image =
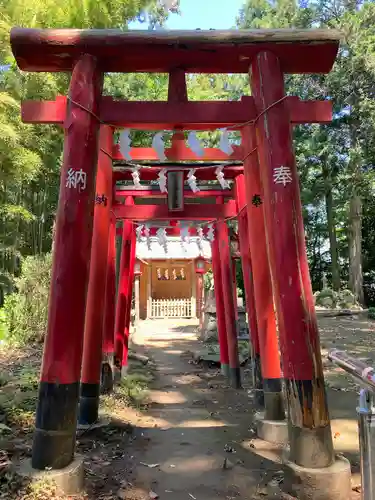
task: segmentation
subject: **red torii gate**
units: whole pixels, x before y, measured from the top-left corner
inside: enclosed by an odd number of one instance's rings
[[[261,363],[267,418],[282,419],[281,376],[273,306],[275,302],[289,422],[290,460],[300,467],[329,467],[334,463],[334,457],[315,313],[306,255],[298,179],[290,132],[292,123],[328,122],[332,115],[330,102],[305,102],[284,95],[284,73],[322,73],[330,71],[337,52],[339,36],[337,32],[324,30],[272,30],[221,32],[123,32],[115,30],[37,30],[16,28],[11,31],[12,50],[21,69],[27,71],[72,71],[69,98],[59,98],[52,102],[24,103],[22,111],[23,120],[32,123],[61,123],[65,129],[65,142],[57,220],[48,327],[41,379],[32,462],[34,468],[61,468],[70,463],[73,456],[85,316],[86,292],[90,273],[89,300],[86,311],[85,351],[101,340],[101,332],[94,335],[87,331],[88,317],[94,300],[89,301],[97,266],[94,247],[89,268],[98,148],[98,132],[102,127],[98,166],[119,157],[119,150],[110,143],[111,127],[182,130],[186,129],[205,130],[227,127],[242,130],[242,147],[236,148],[231,160],[242,160],[244,167],[227,167],[226,172],[236,168],[236,203],[242,210],[239,222],[242,259],[248,270],[244,275],[247,296],[251,297],[253,285],[256,316],[259,343],[256,354]],[[168,72],[170,76],[168,102],[157,103],[121,102],[100,95],[105,71],[124,72]],[[252,95],[237,102],[188,102],[184,73],[245,73],[249,71]],[[220,266],[214,266],[215,279],[221,272],[227,339],[233,337],[235,325],[227,227],[222,219],[233,210],[219,196],[214,211],[206,206],[205,210],[218,221],[213,254],[220,257]],[[118,217],[125,219],[175,218],[164,207],[129,206],[114,207]],[[223,364],[229,363],[233,386],[239,383],[236,347],[234,342],[224,354]],[[96,399],[97,375],[86,370],[84,354],[82,386],[87,386],[87,399]],[[149,149],[131,153],[134,159],[155,159],[155,153]],[[186,206],[184,215],[190,219],[203,219],[205,215],[194,211],[196,207]],[[173,160],[181,160],[181,139],[176,150],[171,152]],[[106,226],[101,232],[108,235],[110,223],[108,214]],[[222,160],[221,155],[212,153],[212,159]],[[141,172],[145,179],[148,174],[148,169]],[[223,347],[222,330],[218,333]],[[199,159],[189,152],[189,159]]]

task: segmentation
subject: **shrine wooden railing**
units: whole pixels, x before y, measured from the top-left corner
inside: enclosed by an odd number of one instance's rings
[[[192,299],[151,299],[151,318],[191,318],[193,311],[192,303]]]

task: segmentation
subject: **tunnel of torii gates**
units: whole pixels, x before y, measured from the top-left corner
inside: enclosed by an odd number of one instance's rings
[[[256,364],[256,386],[263,394],[265,419],[279,421],[285,418],[282,390],[282,376],[284,380],[289,428],[290,461],[308,468],[328,467],[335,461],[326,398],[318,332],[306,252],[298,177],[293,149],[291,130],[294,124],[328,123],[332,116],[331,102],[327,101],[305,101],[284,94],[284,73],[328,73],[333,65],[339,45],[339,33],[329,30],[285,30],[166,32],[102,30],[42,30],[15,28],[11,32],[11,46],[20,69],[26,71],[71,72],[69,95],[49,102],[26,101],[22,105],[22,120],[27,123],[59,124],[64,128],[65,138],[56,226],[48,322],[40,384],[31,466],[36,469],[61,469],[71,463],[74,456],[77,415],[80,423],[90,424],[98,419],[99,391],[102,361],[111,367],[114,359],[118,370],[127,365],[130,311],[136,244],[135,224],[151,221],[198,221],[215,222],[215,236],[212,242],[212,262],[215,284],[221,364],[233,387],[241,387],[232,270],[227,220],[237,217],[240,248],[252,347]],[[135,190],[116,192],[116,181],[131,180],[131,162],[123,158],[113,138],[115,129],[174,130],[171,149],[166,150],[167,161],[163,165],[152,148],[133,148],[130,152],[132,160],[144,166],[139,171],[142,180],[155,180],[162,168],[166,168],[173,197],[178,198],[179,180],[193,166],[198,181],[215,179],[215,168],[223,164],[225,177],[234,181],[230,190],[204,190],[198,194],[211,202],[197,204],[189,203],[194,194],[186,186],[178,206],[171,207],[164,196],[164,204],[145,205],[152,192],[142,191],[142,205],[136,203],[140,193]],[[117,101],[102,94],[104,72],[169,72],[168,102]],[[248,73],[250,77],[251,94],[236,102],[188,102],[185,73]],[[218,149],[206,149],[201,159],[185,146],[184,130],[215,130],[220,128],[241,131],[242,141],[229,156]],[[115,254],[116,221],[123,221],[119,290],[116,301]]]

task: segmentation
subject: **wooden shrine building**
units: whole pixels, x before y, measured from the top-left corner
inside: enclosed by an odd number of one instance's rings
[[[167,253],[153,236],[148,247],[147,242],[137,242],[136,255],[140,269],[139,297],[135,296],[135,310],[140,319],[163,318],[193,318],[198,316],[202,305],[202,294],[203,290],[198,288],[197,278],[202,264],[204,271],[210,267],[211,255],[210,243],[204,241],[201,249],[198,245],[197,237],[192,237],[189,243],[181,244],[180,237],[168,237]]]

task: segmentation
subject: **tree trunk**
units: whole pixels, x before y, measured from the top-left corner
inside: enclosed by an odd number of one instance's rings
[[[338,253],[336,231],[333,204],[332,188],[326,191],[325,200],[326,205],[327,223],[327,227],[329,236],[330,246],[331,265],[332,281],[332,286],[334,290],[338,291],[340,288],[340,269],[338,259]]]
[[[332,278],[332,288],[337,291],[340,289],[340,268],[338,258],[338,252],[336,232],[335,222],[335,218],[333,202],[332,185],[328,169],[323,165],[323,176],[325,180],[325,199],[327,222],[327,228],[329,237],[330,245],[331,268]]]
[[[358,301],[362,304],[364,303],[363,286],[362,259],[362,199],[355,192],[350,200],[349,225],[349,286]]]

